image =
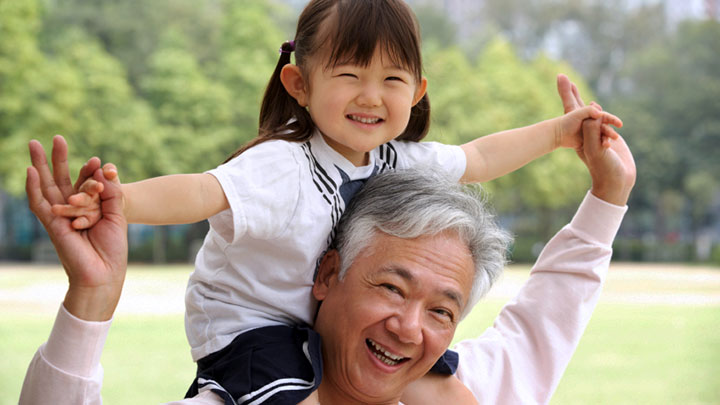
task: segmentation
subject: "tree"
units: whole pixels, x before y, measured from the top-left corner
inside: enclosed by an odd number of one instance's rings
[[[541,55],[529,64],[518,58],[514,49],[507,41],[496,39],[488,44],[473,64],[458,47],[442,49],[426,49],[426,68],[429,81],[429,94],[432,105],[432,138],[447,143],[462,144],[483,135],[527,125],[561,115],[563,111],[555,86],[556,75],[561,72],[570,74],[580,86],[580,90],[587,96],[591,93],[570,67]],[[541,221],[533,220],[529,232],[547,236],[554,231],[554,214],[569,207],[581,198],[590,182],[581,162],[571,150],[560,150],[540,159],[517,171],[485,185],[493,194],[493,202],[504,213],[529,211],[542,212]]]
[[[662,240],[670,231],[683,232],[686,225],[675,218],[690,216],[689,234],[697,235],[700,228],[709,223],[711,201],[718,189],[712,174],[720,172],[720,162],[712,151],[720,150],[720,23],[713,21],[701,22],[685,22],[679,26],[677,32],[667,37],[663,45],[653,47],[637,55],[622,76],[625,90],[617,95],[619,101],[612,104],[613,109],[624,116],[628,133],[635,134],[627,139],[638,161],[638,181],[631,201],[633,205],[653,209],[655,223],[647,228],[655,231],[658,240]],[[675,204],[667,204],[665,196],[678,193],[685,208],[679,212]]]
[[[158,121],[168,135],[164,146],[173,160],[173,166],[165,168],[168,172],[202,172],[220,164],[228,153],[217,144],[236,135],[232,125],[233,110],[231,93],[225,86],[208,78],[202,70],[193,54],[188,50],[186,40],[181,32],[169,28],[150,60],[148,73],[142,78],[141,87],[144,96],[153,107]]]

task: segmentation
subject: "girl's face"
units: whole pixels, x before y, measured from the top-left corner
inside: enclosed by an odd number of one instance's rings
[[[378,49],[369,65],[365,67],[351,64],[325,68],[325,64],[318,60],[311,61],[310,66],[311,70],[307,76],[309,84],[305,82],[298,67],[292,64],[285,67],[293,71],[287,73],[290,84],[282,77],[286,88],[301,106],[307,106],[312,119],[328,144],[356,166],[366,165],[368,161],[368,152],[402,134],[409,121],[411,109],[425,94],[427,82],[424,77],[419,83],[410,71],[404,67],[392,65],[390,58]]]

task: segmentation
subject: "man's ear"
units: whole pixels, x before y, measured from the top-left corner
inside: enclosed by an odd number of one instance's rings
[[[312,292],[316,300],[321,301],[325,299],[331,286],[337,282],[340,269],[340,257],[338,251],[334,249],[330,249],[324,256],[321,261],[316,279],[314,283]]]
[[[427,78],[424,77],[423,76],[421,80],[418,84],[415,93],[412,106],[413,105],[414,107],[422,98],[426,93],[427,89]]]
[[[285,89],[298,103],[302,107],[306,107],[307,105],[308,88],[303,77],[301,70],[296,64],[286,64],[282,69],[280,73],[280,79]]]

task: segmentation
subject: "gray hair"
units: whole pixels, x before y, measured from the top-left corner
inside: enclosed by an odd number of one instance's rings
[[[460,318],[465,317],[476,303],[484,296],[501,273],[506,262],[506,251],[511,238],[496,222],[494,215],[487,208],[479,187],[463,186],[441,174],[425,170],[387,171],[373,177],[366,184],[353,198],[337,226],[334,245],[340,254],[341,264],[339,279],[343,278],[355,258],[365,249],[379,231],[392,236],[407,239],[449,231],[454,232],[467,244],[475,265],[475,272],[470,295]]]

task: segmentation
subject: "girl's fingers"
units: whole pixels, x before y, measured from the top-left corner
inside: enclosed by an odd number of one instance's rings
[[[90,228],[91,224],[91,222],[88,218],[84,216],[81,216],[76,218],[76,219],[72,221],[72,227],[77,230],[82,230]]]
[[[106,179],[110,181],[119,182],[119,178],[118,174],[117,169],[114,164],[110,163],[108,163],[103,166],[103,174]]]
[[[68,218],[72,218],[84,216],[93,215],[93,210],[85,207],[79,207],[71,205],[65,204],[54,204],[51,209],[53,214],[64,217]]]
[[[93,197],[101,193],[104,189],[104,185],[101,183],[93,179],[89,179],[81,185],[79,190],[78,190],[80,194],[87,194]]]
[[[78,193],[68,198],[68,205],[76,207],[85,208],[89,207],[94,204],[99,205],[99,201],[92,196],[86,193]]]
[[[603,123],[615,126],[615,127],[620,128],[624,125],[623,124],[622,120],[618,117],[612,114],[607,112],[603,112],[602,117],[603,115]]]

